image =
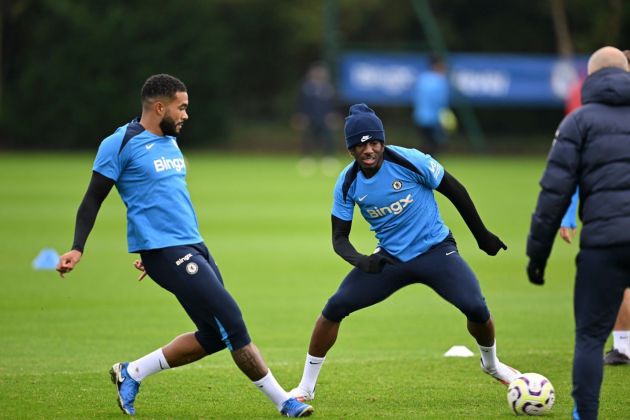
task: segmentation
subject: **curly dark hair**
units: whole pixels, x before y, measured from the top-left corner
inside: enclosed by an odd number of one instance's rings
[[[149,99],[160,97],[165,97],[170,98],[174,97],[177,92],[186,92],[187,89],[183,82],[177,78],[168,74],[157,74],[149,77],[145,82],[141,90],[141,98],[143,102]]]

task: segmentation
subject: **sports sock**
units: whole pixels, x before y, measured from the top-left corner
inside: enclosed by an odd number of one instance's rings
[[[282,407],[282,404],[288,399],[290,398],[289,394],[281,387],[273,375],[270,370],[269,370],[266,376],[256,381],[251,382],[266,395],[276,406],[279,411]]]
[[[482,346],[478,344],[483,364],[484,367],[489,370],[496,370],[498,362],[499,362],[496,356],[496,340],[493,345],[489,347]]]
[[[629,357],[630,357],[630,331],[613,331],[613,347],[622,353]]]
[[[313,393],[316,385],[319,373],[323,364],[325,360],[325,356],[323,357],[317,357],[307,354],[302,378],[298,387],[304,391],[308,392]]]
[[[150,353],[135,361],[129,363],[127,370],[130,377],[138,382],[140,382],[146,377],[162,370],[165,370],[170,368],[166,360],[161,348]]]

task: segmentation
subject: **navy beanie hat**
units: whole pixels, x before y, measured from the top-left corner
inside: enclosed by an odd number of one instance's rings
[[[376,114],[365,103],[361,103],[350,106],[349,113],[345,120],[345,126],[344,130],[347,148],[350,149],[363,142],[375,140],[385,142],[385,134],[383,124]]]

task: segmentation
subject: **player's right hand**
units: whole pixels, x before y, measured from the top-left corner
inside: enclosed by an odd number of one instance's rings
[[[365,255],[361,257],[357,266],[358,268],[367,273],[380,273],[383,269],[386,264],[393,264],[392,260],[386,256],[377,253],[369,255]]]
[[[64,274],[69,273],[76,265],[80,261],[82,254],[79,250],[71,250],[62,255],[60,258],[56,268],[62,278],[64,278]]]
[[[572,239],[574,238],[576,234],[576,230],[575,228],[565,227],[561,227],[560,226],[559,233],[561,237],[566,243],[570,244],[572,243]]]
[[[139,276],[137,280],[140,281],[142,281],[147,274],[144,266],[142,261],[140,260],[135,260],[134,263],[134,267],[138,270],[142,272]]]

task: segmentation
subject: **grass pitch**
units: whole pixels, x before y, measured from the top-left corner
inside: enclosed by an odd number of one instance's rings
[[[121,418],[107,370],[116,361],[135,359],[167,343],[172,337],[194,328],[174,298],[148,279],[140,283],[131,264],[136,256],[127,254],[124,207],[114,190],[103,205],[79,268],[62,280],[52,271],[33,271],[31,261],[43,247],[53,247],[61,254],[71,245],[76,211],[89,179],[93,155],[0,154],[0,268],[1,272],[0,331],[3,352],[0,361],[0,418]],[[220,266],[227,286],[240,305],[251,335],[281,384],[290,390],[299,381],[312,326],[326,301],[350,268],[332,252],[329,221],[334,176],[301,176],[296,169],[296,157],[242,157],[189,152],[188,157],[188,182],[205,241]],[[321,373],[314,405],[317,418],[511,418],[504,387],[480,372],[477,358],[446,358],[442,356],[452,345],[465,345],[477,353],[474,340],[466,333],[464,316],[424,286],[414,284],[384,302],[352,315],[342,324],[340,336]],[[524,247],[544,162],[543,158],[478,158],[446,157],[441,163],[466,185],[488,228],[500,236],[510,249],[492,258],[481,252],[453,206],[437,194],[444,220],[453,231],[461,253],[476,272],[496,323],[499,357],[513,367],[546,375],[556,387],[557,401],[550,418],[570,418],[571,363],[573,348],[572,292],[576,247],[557,242],[547,270],[545,287],[531,286],[526,279]],[[144,382],[136,403],[138,418],[279,418],[273,407],[236,368],[225,351],[194,364],[155,375]],[[602,419],[630,418],[628,367],[606,367],[600,413]],[[351,238],[358,249],[368,253],[376,244],[363,219],[356,217]]]

